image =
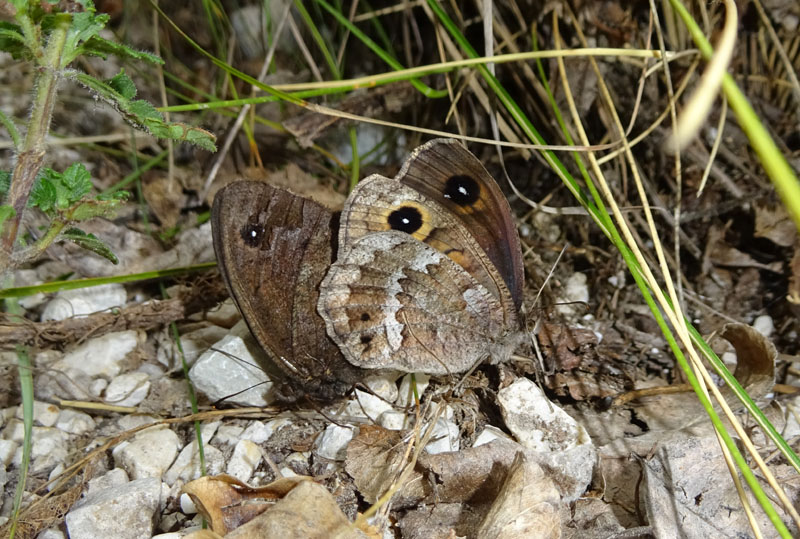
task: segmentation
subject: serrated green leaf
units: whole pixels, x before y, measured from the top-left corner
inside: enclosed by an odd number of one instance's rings
[[[137,88],[131,79],[125,74],[124,70],[120,70],[122,71],[110,79],[106,80],[105,83],[119,93],[122,98],[127,99],[131,99],[135,97],[137,93]]]
[[[47,214],[56,206],[57,197],[57,190],[51,179],[43,175],[39,177],[32,188],[28,203],[28,207],[37,207]]]
[[[161,114],[152,104],[145,100],[136,100],[129,102],[126,108],[127,112],[136,116],[139,118],[138,122],[142,123],[147,119],[153,119],[163,121],[163,117]]]
[[[61,239],[73,242],[85,249],[95,253],[110,261],[114,264],[118,264],[119,260],[107,244],[92,234],[83,231],[77,228],[72,228],[61,234]]]
[[[71,204],[77,201],[90,192],[93,186],[91,182],[91,175],[82,163],[74,163],[64,171],[62,178],[62,183],[69,191],[69,203]]]
[[[130,58],[149,62],[155,64],[163,65],[164,61],[159,57],[151,53],[141,51],[131,48],[126,45],[108,40],[99,36],[93,36],[80,47],[79,54],[98,56],[105,58],[109,55],[114,55],[120,58]]]
[[[78,56],[82,53],[82,49],[81,44],[93,37],[97,36],[101,30],[105,27],[110,18],[107,14],[101,14],[97,15],[92,11],[72,13],[72,23],[68,31],[61,63],[62,67],[66,67]]]

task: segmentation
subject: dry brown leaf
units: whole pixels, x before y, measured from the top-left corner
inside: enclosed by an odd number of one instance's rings
[[[202,477],[185,485],[182,490],[191,497],[198,510],[210,524],[213,531],[221,535],[225,535],[232,530],[237,528],[273,506],[274,501],[283,497],[299,484],[312,480],[312,478],[303,476],[279,479],[265,486],[259,487],[251,487],[231,476],[223,474],[222,475]]]
[[[777,350],[772,342],[750,325],[738,324],[729,324],[724,327],[721,335],[733,345],[737,356],[737,366],[734,374],[736,378],[751,398],[758,399],[763,397],[772,390],[775,383],[775,363],[777,359]]]
[[[391,431],[375,425],[362,425],[358,435],[348,444],[345,470],[350,474],[363,498],[369,503],[374,503],[388,490],[399,475],[402,467],[405,463],[404,457],[405,447],[402,442],[402,434],[397,431]],[[404,507],[408,502],[421,500],[428,492],[419,472],[413,471],[407,482],[395,493],[394,506]]]
[[[782,270],[783,264],[779,261],[767,264],[759,262],[749,255],[739,250],[725,242],[724,238],[725,232],[723,227],[710,227],[708,234],[707,257],[715,265],[735,267],[750,267],[780,273]]]
[[[561,538],[561,526],[558,507],[560,503],[560,497],[554,484],[538,464],[526,458],[523,453],[517,453],[508,474],[502,489],[492,505],[477,534],[478,539],[552,538]]]
[[[784,247],[788,247],[792,245],[797,237],[797,229],[794,223],[782,205],[770,205],[763,203],[757,203],[755,206],[755,225],[754,236],[766,238],[778,245]]]
[[[371,529],[366,532],[355,527],[342,512],[332,495],[322,486],[312,481],[302,481],[269,509],[225,536],[230,539],[327,539],[331,538],[348,539],[379,538],[381,533]]]
[[[161,224],[162,228],[166,229],[173,228],[177,223],[179,218],[183,200],[183,194],[181,186],[177,181],[171,179],[167,176],[157,172],[145,173],[143,178],[142,191],[145,199],[148,205]]]

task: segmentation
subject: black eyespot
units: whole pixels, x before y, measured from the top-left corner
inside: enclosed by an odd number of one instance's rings
[[[461,206],[469,206],[475,203],[480,197],[480,186],[474,178],[466,175],[454,175],[447,179],[445,186],[443,196]]]
[[[407,233],[412,234],[421,228],[423,221],[422,215],[418,209],[412,206],[403,206],[393,211],[388,217],[387,221],[391,229]]]
[[[247,224],[241,228],[241,236],[243,240],[248,246],[255,247],[261,244],[264,233],[264,228],[262,225],[254,224]]]
[[[366,313],[362,313],[360,317],[361,321],[369,321],[371,318],[369,314],[365,312]]]

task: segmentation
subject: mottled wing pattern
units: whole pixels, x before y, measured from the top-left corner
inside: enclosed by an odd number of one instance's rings
[[[359,370],[346,362],[339,349],[327,335],[325,324],[316,309],[319,293],[319,284],[331,264],[333,255],[332,234],[338,224],[329,210],[312,201],[260,182],[235,182],[220,190],[215,197],[212,213],[213,242],[220,269],[230,292],[252,333],[271,360],[284,371],[298,392],[320,399],[330,399],[343,394],[361,377]]]

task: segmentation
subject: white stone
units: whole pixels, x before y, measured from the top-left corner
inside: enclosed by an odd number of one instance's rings
[[[576,315],[577,314],[581,315],[585,314],[585,307],[579,303],[588,303],[590,296],[587,277],[585,273],[575,272],[566,281],[562,290],[560,299],[558,300],[564,304],[558,305],[557,310],[562,314],[566,316]]]
[[[60,410],[57,406],[46,402],[38,401],[33,401],[33,415],[34,423],[39,426],[50,427],[54,426],[58,417]],[[23,420],[23,406],[18,406],[16,410],[15,417]]]
[[[25,434],[24,424],[22,420],[14,418],[8,421],[3,429],[0,433],[0,436],[4,439],[13,441],[19,444],[22,444]]]
[[[160,507],[161,483],[155,476],[132,481],[123,485],[104,489],[88,496],[67,514],[66,523],[70,539],[93,538],[137,539],[152,536],[156,514]]]
[[[446,452],[458,451],[460,447],[459,427],[451,421],[440,417],[436,422],[429,442],[425,447],[425,451],[430,454],[436,454]]]
[[[383,400],[379,397],[357,389],[354,392],[355,398],[347,404],[343,415],[353,417],[365,417],[372,421],[377,421],[380,416],[385,412],[393,409],[392,403]]]
[[[196,389],[204,394],[213,402],[226,397],[226,402],[248,407],[264,407],[272,402],[269,389],[272,387],[272,383],[264,371],[258,367],[243,337],[232,333],[213,345],[214,350],[210,349],[201,356],[191,368],[189,376]]]
[[[237,322],[241,320],[241,315],[238,309],[231,299],[229,299],[217,305],[218,306],[207,311],[205,316],[206,320],[215,325],[224,328],[232,328]]]
[[[120,417],[117,421],[117,423],[121,430],[125,431],[137,428],[143,425],[150,425],[154,424],[160,420],[159,418],[149,415],[141,414],[127,414]]]
[[[47,487],[48,491],[50,491],[58,486],[58,482],[56,479],[64,472],[65,467],[63,462],[58,464],[53,468],[49,474],[48,479],[49,483]]]
[[[107,310],[116,307],[125,306],[127,295],[124,287],[120,284],[106,284],[92,287],[72,290],[61,291],[45,306],[41,319],[42,321],[61,320],[72,317],[81,317],[93,313]]]
[[[150,383],[148,374],[141,372],[132,372],[119,375],[113,379],[105,390],[104,401],[108,404],[116,406],[130,407],[134,407],[141,403],[146,397],[150,388]]]
[[[68,353],[61,359],[55,362],[52,366],[53,370],[69,371],[77,371],[92,378],[100,376],[110,379],[121,373],[121,361],[140,344],[143,335],[136,331],[129,330],[118,332],[113,332],[90,340]]]
[[[197,509],[191,497],[185,493],[180,494],[180,502],[181,512],[186,515],[191,515],[197,513]]]
[[[775,328],[773,320],[769,315],[759,315],[754,321],[752,325],[754,329],[755,329],[765,337],[770,338],[773,333]]]
[[[91,495],[97,492],[110,488],[122,486],[129,482],[128,474],[121,468],[115,468],[100,476],[89,480],[88,484],[87,495]]]
[[[559,407],[550,402],[538,386],[526,378],[519,378],[507,387],[499,391],[497,400],[507,427],[524,447],[541,452],[562,452],[590,441],[585,429]]]
[[[382,414],[378,419],[378,424],[384,428],[391,430],[401,430],[410,428],[412,418],[406,412],[394,410],[388,410]]]
[[[33,427],[32,432],[31,454],[32,464],[30,470],[30,474],[37,474],[48,473],[56,466],[65,462],[68,454],[68,435],[56,428],[50,427]],[[13,461],[18,467],[22,459],[22,447],[20,440],[20,445],[16,450]]]
[[[197,479],[202,476],[200,464],[200,459],[197,441],[194,440],[184,448],[164,475],[164,480],[170,485],[175,485],[178,480],[184,483]],[[224,456],[220,450],[210,445],[204,445],[205,469],[206,475],[217,475],[223,471],[225,466]]]
[[[248,440],[240,440],[236,445],[233,453],[227,465],[226,473],[235,477],[243,482],[247,482],[260,462],[262,457],[261,449],[258,445]]]
[[[362,383],[366,386],[376,395],[389,403],[393,403],[397,400],[398,394],[398,388],[396,382],[399,373],[393,371],[389,371],[374,375],[369,376],[363,379]]]
[[[185,533],[179,532],[168,532],[164,533],[155,535],[150,539],[180,539],[187,536]]]
[[[96,398],[100,398],[108,385],[108,381],[102,378],[96,378],[90,382],[89,388],[89,393]]]
[[[243,427],[236,425],[221,425],[218,429],[212,441],[216,444],[235,445],[242,437],[242,433],[245,431]]]
[[[421,398],[429,384],[430,376],[422,373],[415,373],[414,375],[410,374],[403,376],[400,386],[396,403],[398,406],[403,408],[415,405],[415,401],[412,382],[412,376],[415,378],[417,391],[420,398]]]
[[[326,429],[321,436],[317,438],[315,451],[317,455],[330,460],[344,460],[346,456],[346,447],[355,435],[355,428],[342,426],[331,424]]]
[[[39,533],[36,537],[36,539],[65,539],[64,533],[58,529],[50,528]]]
[[[241,439],[246,439],[258,444],[265,443],[276,432],[282,428],[291,424],[291,420],[287,418],[276,418],[264,424],[263,422],[257,421],[250,424],[241,435]]]
[[[514,439],[500,429],[491,425],[486,425],[479,435],[478,435],[473,444],[472,447],[477,447],[488,443],[494,440],[499,439],[512,441]]]
[[[181,347],[183,351],[183,356],[189,366],[193,366],[197,359],[212,346],[214,346],[230,333],[229,329],[213,325],[207,325],[181,335]],[[166,332],[160,335],[159,346],[156,358],[160,364],[171,370],[181,366],[181,356],[171,332]]]
[[[0,439],[0,462],[4,466],[8,466],[11,462],[17,449],[18,445],[16,441],[4,439]]]
[[[92,431],[96,428],[96,424],[92,417],[86,413],[70,409],[63,409],[59,415],[56,423],[56,427],[61,430],[70,434],[80,435]]]
[[[161,427],[145,430],[136,434],[132,440],[121,443],[112,452],[116,465],[123,467],[131,478],[136,479],[149,478],[160,478],[175,460],[179,445],[179,440],[176,434],[168,428]]]

